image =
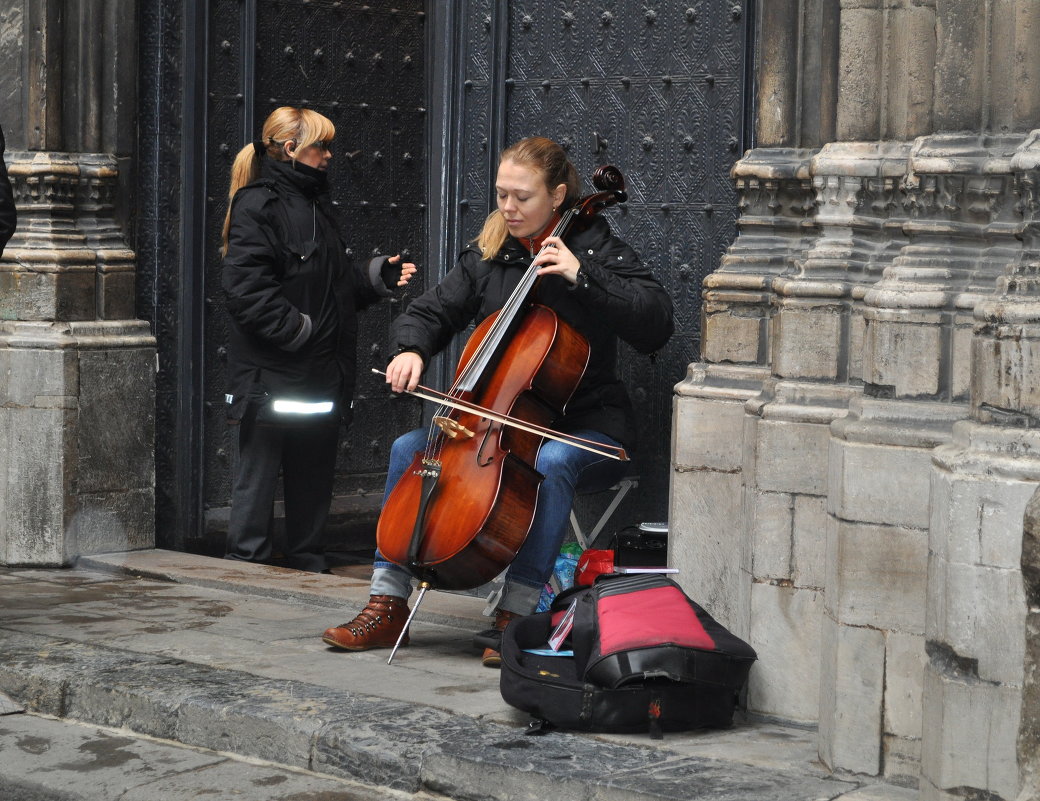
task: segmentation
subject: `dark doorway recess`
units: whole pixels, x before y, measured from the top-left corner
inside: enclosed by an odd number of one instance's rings
[[[647,3],[570,0],[395,0],[394,4],[339,0],[216,0],[176,3],[142,0],[137,242],[141,314],[153,322],[159,341],[156,484],[159,543],[174,550],[217,550],[229,494],[229,453],[223,405],[226,322],[219,286],[219,238],[232,159],[276,105],[304,105],[328,115],[338,128],[331,178],[351,249],[358,258],[405,249],[426,273],[404,300],[365,312],[358,344],[361,368],[385,366],[388,325],[412,296],[443,275],[492,206],[491,187],[499,149],[530,133],[562,141],[586,181],[599,164],[617,164],[628,179],[630,201],[609,213],[611,222],[642,256],[674,297],[677,334],[653,360],[625,348],[621,364],[642,424],[637,466],[642,485],[615,514],[614,525],[662,519],[667,515],[672,389],[699,354],[701,282],[716,266],[736,234],[737,201],[728,173],[746,145],[749,0],[663,0]],[[393,437],[419,423],[425,410],[414,400],[389,400],[378,378],[361,380],[354,424],[343,439],[338,469],[337,506],[367,534],[382,490],[387,455]],[[429,383],[444,384],[453,368],[458,347],[431,367]],[[595,514],[600,498],[580,503],[583,515]]]

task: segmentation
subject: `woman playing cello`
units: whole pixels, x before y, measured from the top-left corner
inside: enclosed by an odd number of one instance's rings
[[[475,243],[464,249],[453,269],[395,320],[391,346],[395,354],[387,369],[387,382],[395,393],[416,389],[425,366],[455,335],[499,310],[534,259],[541,277],[533,300],[553,311],[589,341],[587,369],[554,429],[609,446],[632,446],[635,435],[634,411],[616,368],[619,338],[645,354],[658,350],[673,331],[671,299],[629,246],[612,234],[603,217],[593,217],[588,225],[559,237],[550,236],[561,212],[577,200],[580,188],[578,173],[557,142],[534,136],[517,142],[501,154],[495,187],[498,208],[488,218]],[[623,476],[626,465],[602,455],[549,439],[538,452],[536,467],[543,476],[528,536],[509,567],[495,617],[495,629],[502,629],[512,618],[533,612],[566,535],[569,513],[576,491],[588,492],[608,488]],[[327,630],[322,639],[331,646],[356,651],[394,646],[408,618],[407,600],[412,590],[410,573],[376,553],[369,602],[353,620]],[[426,428],[400,436],[392,446],[384,502],[427,440]],[[482,663],[492,667],[500,665],[499,653],[486,648]]]

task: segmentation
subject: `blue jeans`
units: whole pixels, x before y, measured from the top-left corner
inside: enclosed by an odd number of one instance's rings
[[[536,464],[537,470],[546,477],[539,489],[534,518],[527,538],[506,574],[505,586],[498,608],[523,615],[530,614],[535,609],[543,586],[551,575],[568,527],[569,514],[576,492],[593,492],[605,490],[624,477],[629,463],[608,458],[552,440],[546,440],[540,449]],[[415,452],[426,448],[428,429],[416,429],[396,439],[391,450],[384,501],[410,464]],[[376,551],[371,591],[372,595],[390,595],[406,598],[411,594],[411,575],[401,567],[386,560]],[[619,445],[614,440],[598,432],[583,429],[574,433],[578,436],[604,444]]]

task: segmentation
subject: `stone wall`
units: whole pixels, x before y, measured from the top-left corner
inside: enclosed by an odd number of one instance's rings
[[[154,547],[154,407],[155,341],[147,324],[135,318],[135,256],[117,219],[129,203],[123,174],[132,154],[136,45],[133,4],[110,1],[92,4],[44,2],[12,2],[0,16],[0,93],[9,150],[6,156],[19,216],[18,227],[0,261],[0,565],[69,565],[81,554]]]
[[[836,5],[812,0],[763,0],[758,35],[758,143],[732,171],[742,199],[738,238],[704,288],[703,358],[675,389],[670,558],[688,590],[760,653],[746,695],[750,713],[817,726],[820,759],[833,770],[876,775],[919,789],[921,798],[1029,799],[1037,718],[1035,616],[1024,588],[1023,516],[1040,480],[1040,377],[1038,272],[1040,64],[1032,42],[1040,7],[1026,0],[990,4],[964,0],[843,0]]]
[[[1017,749],[1020,771],[1023,787],[1020,796],[1023,800],[1040,798],[1040,490],[1031,497],[1027,507],[1022,552],[1022,566],[1028,609],[1025,642],[1024,688],[1022,702],[1023,711],[1019,731]]]

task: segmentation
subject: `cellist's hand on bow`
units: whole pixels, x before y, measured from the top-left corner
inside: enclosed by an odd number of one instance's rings
[[[546,238],[543,242],[543,249],[532,264],[539,266],[538,275],[560,275],[571,284],[577,284],[577,276],[580,264],[577,258],[564,243],[562,238],[552,236]]]
[[[424,368],[424,364],[420,355],[412,351],[404,351],[396,356],[390,363],[385,371],[386,381],[391,387],[392,391],[396,393],[415,390],[419,383]]]

